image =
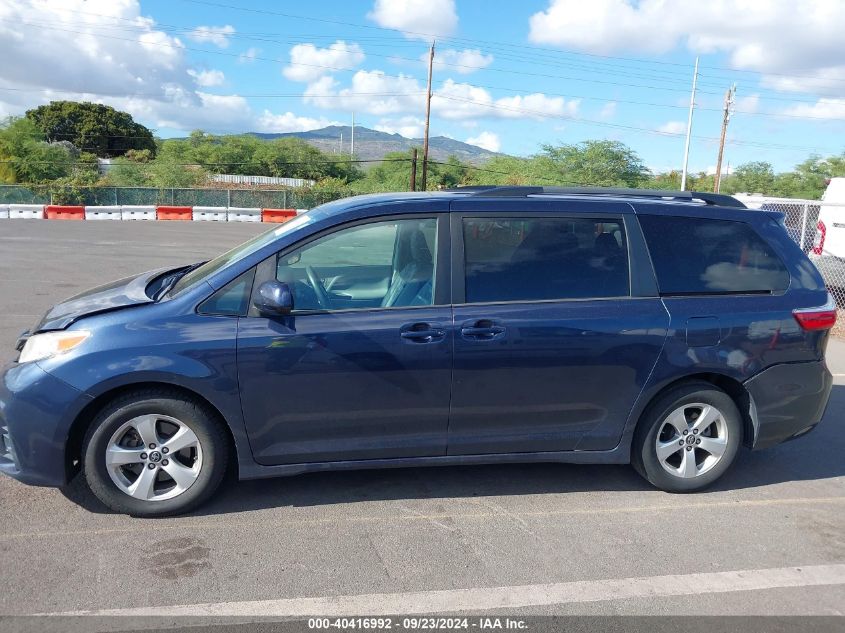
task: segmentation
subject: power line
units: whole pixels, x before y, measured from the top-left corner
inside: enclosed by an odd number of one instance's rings
[[[445,36],[441,34],[418,32],[324,18],[320,18],[260,9],[235,6],[206,0],[181,0],[189,3],[210,6],[238,11],[248,12],[341,25],[357,28],[406,33],[423,37],[427,39],[437,38],[443,41],[472,42],[505,46],[536,51],[544,51],[599,58],[620,60],[641,63],[683,67],[688,68],[689,64],[639,58],[596,54],[579,51],[508,43],[496,41]],[[818,79],[818,77],[803,75],[793,75],[759,71],[755,71],[725,66],[708,66],[707,69],[721,70],[806,79]]]
[[[468,103],[483,107],[518,112],[542,118],[552,118],[604,127],[623,129],[670,137],[683,137],[684,134],[603,121],[599,121],[561,114],[556,114],[535,110],[506,106],[499,104],[481,102],[435,92],[435,96],[450,100]],[[813,152],[819,151],[819,148],[812,148],[784,145],[759,143],[750,141],[732,140],[728,144],[743,145],[784,150],[797,150]],[[693,136],[698,140],[719,141],[716,137]]]
[[[595,67],[579,65],[564,61],[545,62],[517,54],[509,53],[496,53],[499,57],[509,61],[526,62],[535,65],[568,68],[590,72],[595,72]],[[665,77],[632,73],[629,69],[609,70],[602,68],[604,74],[634,77],[650,80],[680,82],[684,81],[679,77]],[[234,39],[243,39],[268,43],[281,44],[279,39],[271,39],[267,36],[262,37],[236,32],[225,36]],[[156,28],[167,33],[185,34],[190,37],[192,31],[189,27],[173,26],[157,23]],[[483,66],[438,61],[437,63],[447,67],[472,71],[476,70],[489,69],[487,65]],[[404,57],[393,54],[388,55],[368,52],[369,56],[419,63],[419,58]],[[102,28],[110,28],[125,32],[140,33],[146,33],[150,31],[140,27],[110,25]],[[327,48],[331,50],[356,53],[361,50],[356,48],[345,48],[332,43]],[[40,22],[31,24],[38,26],[49,25],[43,28],[59,28],[55,22]],[[676,71],[652,70],[647,71],[653,73],[672,73]],[[63,21],[57,24],[62,26],[68,25],[67,21]],[[713,82],[705,85],[718,86],[723,85]],[[503,69],[498,69],[504,72],[522,72]],[[307,42],[298,37],[298,44]],[[340,40],[346,36],[331,36]],[[86,26],[86,23],[76,23],[77,26]]]
[[[600,80],[596,79],[544,73],[537,73],[514,70],[485,67],[469,67],[476,69],[482,69],[493,72],[551,79],[559,79],[607,85],[641,88],[673,92],[685,92],[684,89],[664,86]],[[251,58],[257,61],[262,61],[306,67],[319,68],[336,72],[352,72],[356,69],[292,61],[280,58],[272,58],[256,56]],[[165,43],[157,43],[157,47],[162,47],[230,57],[240,57],[241,54],[182,46],[177,46]],[[771,96],[766,96],[765,99],[783,101],[815,104],[816,100],[800,99]],[[99,34],[97,37],[134,43],[139,43],[135,39]],[[400,79],[416,79],[412,76],[401,74],[397,75],[378,71],[382,76]],[[42,27],[47,29],[72,33],[88,35],[88,32],[54,27]],[[701,94],[721,96],[720,92],[707,91],[699,90]],[[18,23],[34,26],[41,26],[36,23],[22,21]]]
[[[91,95],[103,97],[123,98],[128,97],[144,97],[156,98],[168,96],[163,92],[110,93],[97,91],[63,90],[44,88],[32,89],[0,86],[0,91],[11,91],[35,94],[48,94]],[[687,105],[662,103],[567,93],[543,92],[546,97],[560,97],[572,100],[594,100],[605,104],[618,103],[686,110]],[[343,99],[353,97],[369,97],[373,96],[392,97],[405,97],[422,96],[427,93],[423,90],[415,92],[345,92],[341,94],[326,94],[314,95],[322,99]],[[837,121],[845,120],[845,117],[822,117],[785,113],[733,109],[732,113],[753,116],[761,116],[777,118],[787,118],[804,120]],[[237,93],[237,96],[248,98],[302,98],[306,95],[301,92],[293,93]],[[472,83],[473,87],[524,94],[525,90],[486,84]],[[722,112],[722,108],[703,107],[697,105],[696,109],[701,111]]]

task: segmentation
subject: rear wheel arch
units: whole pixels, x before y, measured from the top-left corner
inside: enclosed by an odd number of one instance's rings
[[[101,393],[85,406],[75,418],[69,430],[65,447],[65,461],[66,477],[68,481],[80,471],[82,460],[82,450],[85,436],[91,424],[102,410],[112,402],[128,394],[147,390],[170,394],[194,401],[220,422],[226,433],[230,449],[229,464],[237,464],[237,445],[231,427],[219,409],[206,398],[195,391],[180,385],[153,381],[148,381],[119,386]]]
[[[637,415],[636,422],[632,427],[631,438],[632,443],[637,430],[646,418],[652,407],[668,393],[679,388],[700,382],[704,387],[715,387],[725,392],[734,402],[742,417],[742,444],[750,448],[753,444],[757,429],[756,408],[752,396],[741,382],[727,375],[711,372],[704,372],[685,376],[668,383],[650,396],[647,403]]]

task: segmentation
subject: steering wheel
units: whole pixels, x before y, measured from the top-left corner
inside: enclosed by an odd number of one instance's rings
[[[315,293],[317,300],[320,307],[327,310],[332,308],[331,299],[322,281],[311,265],[305,267],[306,275]]]

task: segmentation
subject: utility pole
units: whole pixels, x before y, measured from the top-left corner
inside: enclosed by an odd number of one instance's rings
[[[716,171],[714,181],[714,192],[718,193],[720,190],[721,170],[727,129],[736,92],[736,84],[726,91],[725,101],[719,148],[716,166]]]
[[[428,157],[429,153],[429,134],[430,114],[432,90],[432,77],[433,63],[435,51],[435,42],[432,40],[429,59],[427,92],[423,150],[422,181],[422,190],[427,191],[427,185]]]
[[[698,72],[699,58],[696,56],[689,111],[683,162],[683,167],[681,185],[681,191],[686,190],[686,184],[688,164],[689,151],[691,136],[692,123],[695,100],[695,96]]]
[[[412,152],[411,166],[410,181],[410,191],[416,191],[416,182],[417,160],[417,149],[413,147]]]
[[[351,133],[351,145],[350,154],[354,159],[354,134],[355,122],[354,111],[352,112]]]

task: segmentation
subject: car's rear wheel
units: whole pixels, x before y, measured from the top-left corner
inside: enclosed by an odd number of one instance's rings
[[[667,392],[648,409],[638,426],[633,445],[632,461],[637,471],[656,487],[669,492],[688,492],[701,489],[711,484],[729,468],[735,458],[742,440],[742,420],[737,406],[729,395],[709,383],[689,383]]]
[[[83,443],[83,470],[90,489],[104,504],[115,511],[138,516],[164,516],[187,512],[209,498],[218,487],[225,473],[228,453],[228,437],[221,423],[214,414],[199,402],[165,389],[147,389],[123,395],[107,404],[93,420]]]

